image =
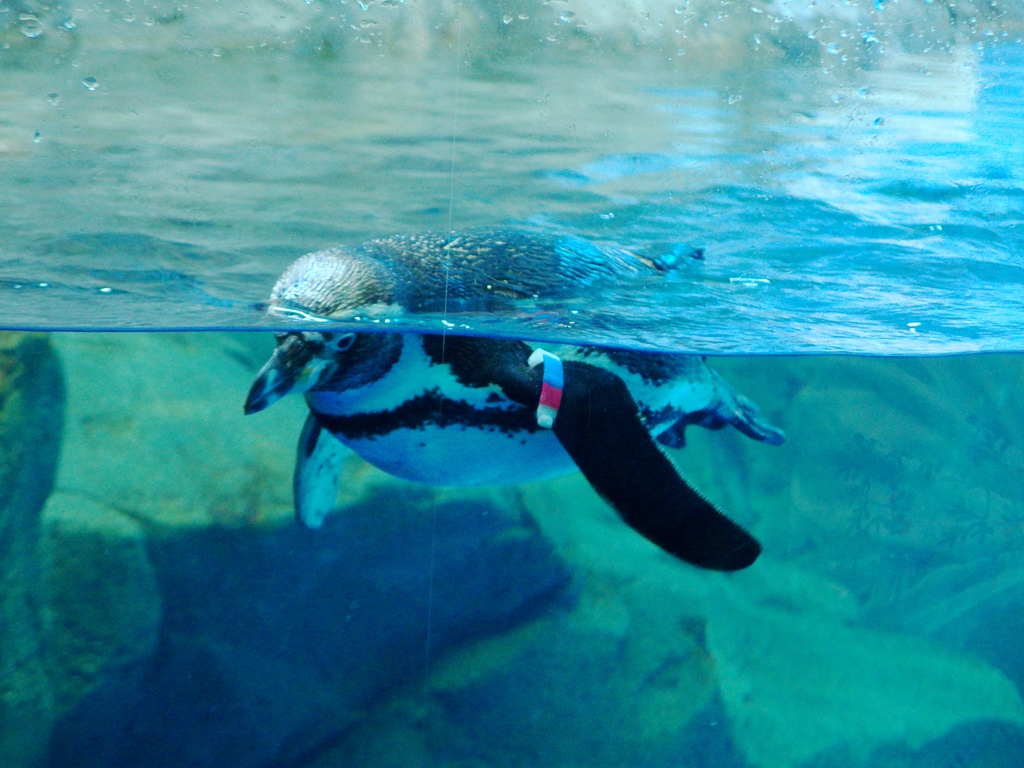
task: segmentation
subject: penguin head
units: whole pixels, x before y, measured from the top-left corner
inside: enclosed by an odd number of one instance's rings
[[[314,391],[345,391],[369,384],[382,376],[397,359],[401,349],[401,335],[391,334],[299,330],[276,333],[277,348],[254,380],[245,403],[245,413],[250,414],[263,410],[288,393]],[[336,248],[305,255],[292,264],[281,276],[274,287],[269,305],[271,314],[276,310],[284,314],[301,313],[319,318],[329,319],[394,303],[394,280],[382,264],[356,249]]]
[[[246,415],[263,410],[287,394],[300,392],[321,391],[341,392],[367,385],[383,376],[397,360],[401,350],[402,340],[400,334],[319,332],[303,331],[276,334],[278,345],[271,357],[259,372],[250,389],[244,408]]]
[[[299,310],[318,317],[328,319],[350,315],[354,312],[389,306],[396,302],[396,279],[392,270],[359,247],[337,247],[304,255],[289,266],[275,283],[269,304],[270,312],[277,310],[285,314],[290,310]]]

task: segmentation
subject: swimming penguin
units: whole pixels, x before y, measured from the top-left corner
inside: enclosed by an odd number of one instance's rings
[[[594,346],[539,346],[525,341],[452,335],[302,330],[276,333],[278,347],[254,380],[244,407],[247,414],[261,411],[286,394],[302,391],[310,411],[300,437],[294,483],[297,520],[309,527],[319,527],[335,503],[345,446],[393,476],[438,485],[516,484],[579,470],[629,526],[671,554],[699,567],[727,571],[749,567],[762,550],[756,540],[686,484],[659,445],[680,446],[689,424],[716,429],[730,425],[761,442],[779,444],[784,434],[766,421],[753,403],[737,393],[698,356],[621,350]],[[664,270],[657,262],[573,237],[551,237],[517,230],[483,229],[454,234],[435,233],[397,236],[305,254],[290,266],[275,284],[269,305],[271,313],[339,317],[397,309],[404,313],[439,311],[445,307],[468,311],[509,311],[518,299],[578,296],[586,287]]]

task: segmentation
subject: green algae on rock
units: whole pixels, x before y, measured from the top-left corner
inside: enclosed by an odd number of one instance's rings
[[[48,572],[50,627],[48,660],[53,684],[54,710],[60,718],[98,687],[111,685],[111,678],[132,680],[156,650],[162,614],[162,602],[154,570],[147,553],[145,529],[141,523],[96,501],[56,491],[47,505],[43,518],[43,544]]]
[[[53,483],[60,447],[63,420],[64,390],[60,365],[46,335],[34,334],[0,332],[0,764],[12,768],[26,768],[40,764],[45,758],[53,716],[52,695],[42,655],[44,619],[39,609],[39,565],[37,549],[40,514]]]

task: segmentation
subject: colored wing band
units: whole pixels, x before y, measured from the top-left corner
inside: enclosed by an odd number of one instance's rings
[[[530,356],[528,362],[532,369],[543,363],[543,380],[539,402],[536,413],[537,422],[540,427],[548,429],[553,428],[561,402],[564,385],[563,365],[560,358],[538,347]]]

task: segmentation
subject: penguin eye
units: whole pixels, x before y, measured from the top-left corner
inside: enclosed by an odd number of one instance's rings
[[[356,333],[347,333],[342,335],[332,344],[337,352],[344,352],[351,348],[356,340]]]

